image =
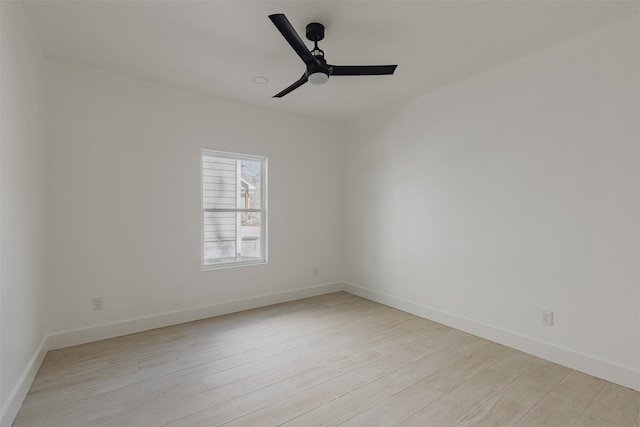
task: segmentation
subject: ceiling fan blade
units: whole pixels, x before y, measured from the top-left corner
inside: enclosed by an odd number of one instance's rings
[[[276,98],[280,98],[286,95],[306,83],[308,80],[306,73],[300,78],[300,79],[282,91],[272,97]]]
[[[397,65],[371,65],[349,66],[343,66],[329,65],[330,69],[332,68],[332,72],[331,75],[336,76],[352,76],[375,75],[392,75],[396,69]]]
[[[268,16],[274,24],[298,55],[305,63],[308,66],[317,66],[318,64],[300,37],[284,14],[273,14]]]

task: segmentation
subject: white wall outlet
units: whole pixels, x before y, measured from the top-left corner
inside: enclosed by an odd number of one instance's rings
[[[541,324],[549,326],[553,326],[553,311],[541,310]]]
[[[313,271],[313,276],[316,277],[318,276],[318,268],[314,268]]]
[[[94,297],[92,300],[92,308],[94,311],[97,310],[101,310],[104,308],[104,304],[103,297]]]

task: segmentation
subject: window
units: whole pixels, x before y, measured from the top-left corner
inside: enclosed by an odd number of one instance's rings
[[[222,267],[257,264],[266,262],[266,171],[267,159],[263,157],[206,150],[202,150],[201,156],[202,168],[202,269],[208,269]]]

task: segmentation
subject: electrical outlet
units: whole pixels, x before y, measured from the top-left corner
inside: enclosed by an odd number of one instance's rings
[[[551,311],[541,310],[541,324],[549,326],[553,326],[553,312]]]
[[[104,309],[104,304],[103,297],[96,297],[92,299],[92,307],[94,311],[96,310],[100,310]]]
[[[314,268],[313,271],[313,275],[314,277],[318,276],[318,268]]]

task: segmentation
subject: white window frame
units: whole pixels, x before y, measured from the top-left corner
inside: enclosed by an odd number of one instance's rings
[[[267,240],[268,230],[267,203],[268,199],[267,190],[267,166],[268,160],[266,156],[252,155],[207,149],[201,149],[200,162],[200,177],[201,189],[200,193],[201,209],[201,241],[200,245],[201,251],[201,270],[203,271],[245,266],[267,264],[268,260]],[[240,208],[232,209],[205,209],[204,204],[204,173],[203,160],[205,156],[211,156],[237,160],[241,161],[243,160],[256,161],[261,163],[260,209],[244,209]],[[261,258],[254,260],[237,260],[222,262],[211,264],[205,264],[205,212],[228,212],[230,211],[235,212],[260,212],[260,250]]]

